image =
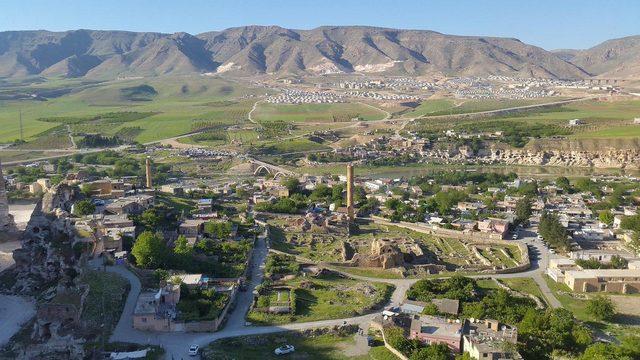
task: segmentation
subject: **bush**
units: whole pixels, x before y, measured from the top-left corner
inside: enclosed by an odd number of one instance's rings
[[[595,319],[603,321],[609,321],[616,315],[616,311],[615,306],[611,300],[611,299],[603,295],[597,295],[587,302],[586,309],[587,313],[594,317]]]

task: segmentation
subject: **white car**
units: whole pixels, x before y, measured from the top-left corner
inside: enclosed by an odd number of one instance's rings
[[[190,356],[194,356],[198,355],[199,351],[199,345],[195,345],[195,344],[189,347],[188,353]]]
[[[283,345],[275,349],[274,353],[277,355],[282,355],[291,353],[295,351],[295,350],[294,346],[290,345],[286,344],[288,345]]]

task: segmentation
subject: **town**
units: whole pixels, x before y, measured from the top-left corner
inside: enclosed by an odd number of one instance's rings
[[[640,36],[638,30],[639,1],[537,1],[534,5],[516,1],[271,1],[183,2],[150,0],[93,2],[70,0],[46,6],[33,2],[6,0],[0,5],[0,104],[0,360],[276,360],[640,360]]]
[[[292,330],[312,329],[321,323],[359,333],[371,347],[381,345],[400,358],[420,356],[445,359],[463,353],[473,359],[530,357],[521,326],[529,308],[553,319],[567,295],[550,289],[565,287],[568,293],[634,294],[640,291],[640,266],[638,232],[638,179],[626,176],[586,178],[573,182],[564,177],[544,180],[487,172],[440,172],[426,176],[394,178],[355,176],[358,162],[350,158],[343,173],[328,176],[287,173],[262,165],[245,180],[220,183],[175,178],[165,165],[153,162],[154,148],[127,156],[135,170],[100,174],[88,158],[75,162],[58,161],[34,163],[22,168],[4,170],[7,181],[2,191],[2,225],[8,235],[22,229],[21,248],[14,250],[10,287],[12,293],[27,294],[44,288],[45,282],[60,281],[58,286],[35,304],[34,345],[14,344],[12,349],[33,357],[56,353],[74,357],[88,354],[76,329],[96,326],[84,314],[94,311],[99,281],[128,281],[130,285],[119,289],[119,298],[110,298],[111,305],[128,299],[121,313],[110,313],[111,340],[151,345],[116,350],[130,357],[165,351],[174,355],[191,351],[214,359],[216,351],[207,344],[234,331],[248,336],[261,333],[263,326],[290,324]],[[8,211],[8,198],[42,196],[28,221],[18,223]],[[425,146],[424,142],[390,138],[389,146],[402,152]],[[177,152],[197,162],[228,154],[193,150]],[[576,331],[589,333],[589,339],[608,342],[606,335],[575,322]],[[616,309],[612,299],[600,296],[588,300],[606,308]],[[535,291],[529,293],[509,281],[526,277]],[[329,311],[320,303],[306,305],[307,297],[320,298],[332,305]],[[166,343],[171,333],[181,334],[179,344]],[[594,315],[609,319],[614,315],[594,310]],[[147,342],[148,334],[152,334],[162,342]],[[281,352],[296,351],[286,343]],[[432,274],[446,277],[422,280]],[[207,332],[207,338],[188,335]],[[47,242],[52,235],[59,243]]]

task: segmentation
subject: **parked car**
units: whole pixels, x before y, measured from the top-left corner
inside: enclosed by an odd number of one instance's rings
[[[274,353],[277,355],[282,355],[286,354],[293,353],[295,350],[294,346],[286,344],[281,346],[276,349],[275,349]]]
[[[194,344],[189,347],[188,353],[190,356],[194,356],[198,355],[199,351],[199,345]]]

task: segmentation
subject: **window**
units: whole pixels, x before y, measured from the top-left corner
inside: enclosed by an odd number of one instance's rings
[[[148,322],[147,321],[147,319],[148,318],[145,317],[141,318],[141,321],[144,323]]]

